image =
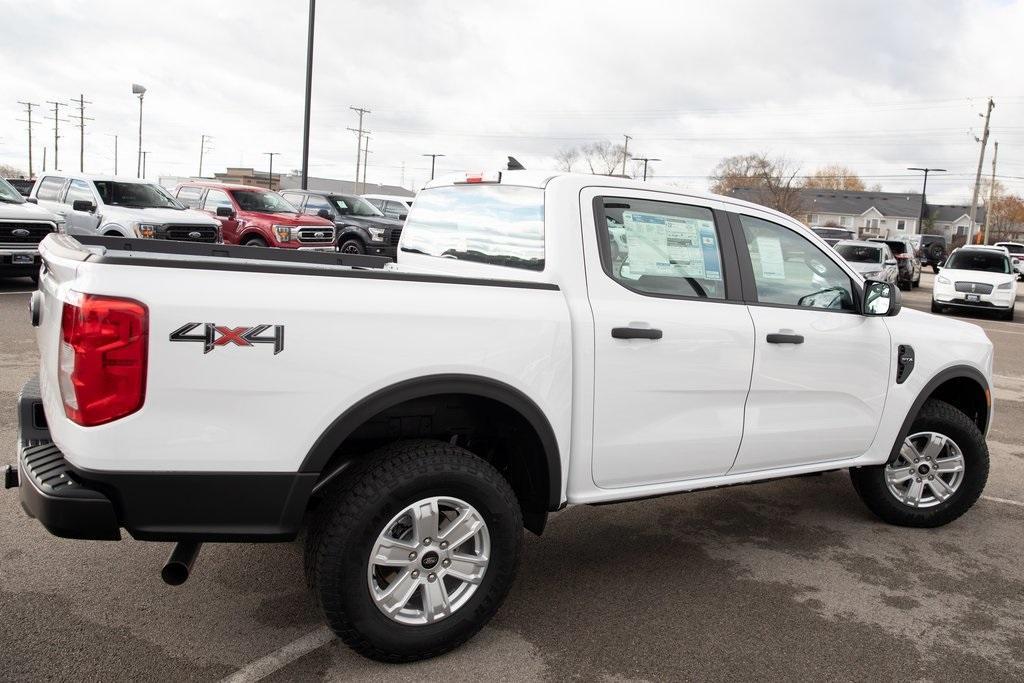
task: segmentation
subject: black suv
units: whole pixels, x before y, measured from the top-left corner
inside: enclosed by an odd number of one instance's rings
[[[386,217],[381,211],[359,196],[326,191],[304,190],[284,190],[279,193],[304,213],[321,216],[334,221],[337,229],[337,249],[343,253],[387,256],[394,260],[404,221]]]
[[[937,273],[940,267],[945,261],[948,256],[948,247],[946,239],[943,235],[934,235],[921,234],[920,253],[920,258],[922,267],[932,266],[933,272]]]
[[[915,247],[908,239],[895,239],[871,238],[867,241],[876,242],[882,242],[888,245],[897,261],[898,271],[897,285],[902,289],[909,290],[920,285],[922,265]]]

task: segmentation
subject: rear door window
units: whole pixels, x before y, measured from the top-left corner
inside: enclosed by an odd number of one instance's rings
[[[89,182],[83,180],[75,179],[71,181],[65,196],[64,203],[69,205],[73,205],[75,201],[84,200],[95,204],[96,200]]]
[[[184,205],[189,208],[196,209],[200,208],[202,199],[203,188],[197,187],[187,187],[180,187],[176,198]]]

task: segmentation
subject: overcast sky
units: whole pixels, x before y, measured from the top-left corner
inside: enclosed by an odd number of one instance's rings
[[[429,153],[442,153],[438,171],[497,168],[510,153],[530,168],[554,168],[553,154],[561,147],[603,138],[616,142],[631,134],[630,152],[664,160],[651,166],[659,181],[705,189],[710,169],[724,156],[759,150],[785,156],[806,172],[826,163],[843,162],[886,190],[903,191],[921,185],[905,166],[940,166],[951,174],[929,180],[931,201],[969,202],[986,97],[994,95],[993,138],[999,141],[999,174],[1010,189],[1024,193],[1024,3],[1006,0],[666,2],[626,1],[408,2],[319,0],[316,20],[310,175],[350,179],[355,172],[355,105],[371,109],[368,181],[401,184],[418,187],[429,178]],[[69,2],[2,0],[0,162],[27,168],[27,133],[19,100],[39,103],[35,117],[52,116],[52,100],[67,102],[83,93],[86,99],[85,171],[113,172],[114,133],[119,135],[121,174],[135,175],[138,102],[130,93],[132,82],[146,85],[143,148],[149,151],[148,176],[197,174],[201,134],[213,136],[203,173],[238,164],[266,170],[266,152],[279,152],[274,169],[297,169],[300,165],[307,3],[252,0],[233,2]],[[59,166],[77,171],[79,135],[72,123],[62,123]],[[35,167],[39,171],[44,144],[53,167],[53,123],[43,119],[34,129]],[[78,112],[67,106],[60,115],[70,120]]]

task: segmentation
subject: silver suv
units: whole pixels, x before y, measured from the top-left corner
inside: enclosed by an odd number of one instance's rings
[[[65,231],[71,235],[110,235],[198,242],[220,242],[220,223],[204,213],[186,208],[159,185],[142,180],[55,172],[43,175],[36,181],[29,199],[61,216],[66,222]]]

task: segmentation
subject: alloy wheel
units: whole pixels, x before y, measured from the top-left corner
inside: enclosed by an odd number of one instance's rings
[[[904,505],[915,508],[927,508],[940,505],[956,493],[964,479],[965,460],[962,451],[952,439],[938,432],[926,431],[909,435],[905,440],[896,460],[885,467],[885,479],[889,492]]]

